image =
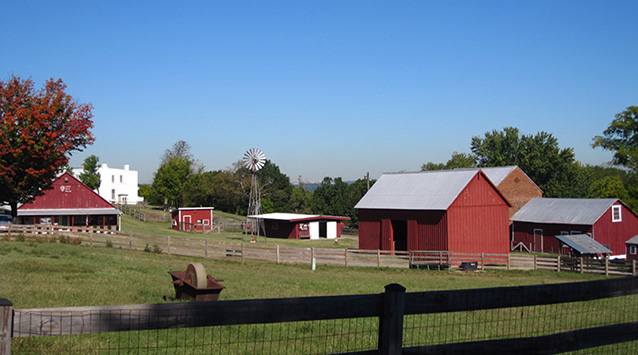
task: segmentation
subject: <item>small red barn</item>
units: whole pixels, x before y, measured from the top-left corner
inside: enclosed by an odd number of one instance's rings
[[[50,190],[19,207],[17,213],[20,224],[49,224],[67,226],[96,226],[120,229],[120,218],[121,212],[71,174],[66,172],[54,181]]]
[[[172,212],[172,228],[177,230],[186,231],[207,231],[212,230],[213,220],[213,207],[182,207]]]
[[[508,220],[508,210],[511,205],[481,170],[442,170],[412,173],[383,174],[355,207],[359,214],[359,248],[364,249],[448,251],[466,253],[492,253],[505,254],[509,253]]]
[[[621,255],[625,253],[625,242],[630,238],[638,233],[638,216],[619,199],[571,199],[549,198],[535,198],[531,200],[512,217],[512,248],[523,245],[525,249],[534,252],[559,253],[565,252],[560,248],[559,241],[553,236],[560,235],[587,234],[599,243],[611,250],[614,255]]]
[[[344,222],[351,219],[348,217],[344,217],[317,215],[286,213],[271,213],[255,216],[250,218],[261,218],[264,222],[266,236],[293,239],[317,239],[321,238],[334,239],[341,237],[341,233],[344,227]]]
[[[638,260],[638,235],[637,235],[626,241],[626,260],[629,261]]]

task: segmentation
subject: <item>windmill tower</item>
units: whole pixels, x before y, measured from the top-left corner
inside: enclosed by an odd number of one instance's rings
[[[253,241],[257,242],[257,238],[260,234],[260,230],[262,232],[265,237],[265,225],[262,217],[261,197],[256,173],[265,165],[265,156],[263,152],[256,148],[251,148],[245,152],[243,160],[244,166],[252,172],[252,179],[248,210],[248,220],[250,225],[250,229],[254,236]],[[255,216],[252,218],[249,216]]]

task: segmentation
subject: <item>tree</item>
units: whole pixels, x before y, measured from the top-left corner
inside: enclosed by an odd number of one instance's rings
[[[151,202],[154,203],[178,208],[183,206],[184,196],[183,197],[184,188],[191,177],[194,173],[192,169],[193,165],[193,161],[181,156],[171,156],[168,161],[160,166],[154,175],[152,186]]]
[[[291,207],[290,202],[293,190],[293,186],[290,182],[289,177],[281,172],[279,167],[267,159],[263,167],[256,173],[260,184],[260,191],[262,195],[262,207],[264,213],[281,212],[289,211]]]
[[[451,157],[445,164],[429,162],[422,165],[421,170],[423,171],[444,170],[448,169],[465,168],[471,168],[476,167],[475,159],[473,155],[464,153],[460,153],[456,152],[453,152]]]
[[[626,110],[615,115],[615,119],[610,124],[608,128],[603,132],[603,136],[598,136],[594,137],[592,145],[594,148],[598,147],[615,152],[612,163],[622,165],[638,173],[638,106],[629,106]]]
[[[90,130],[93,126],[92,105],[78,103],[65,92],[66,86],[61,79],[47,81],[42,89],[36,91],[32,80],[24,80],[14,76],[6,82],[0,80],[0,200],[11,205],[13,217],[17,216],[17,204],[26,202],[50,188],[53,181],[68,163],[72,151],[81,151],[88,145],[92,144],[94,140]]]
[[[511,165],[517,165],[543,190],[546,197],[586,197],[588,193],[590,176],[575,159],[572,148],[559,148],[558,141],[553,135],[546,132],[540,132],[535,135],[520,135],[518,128],[508,127],[500,131],[486,132],[484,139],[477,136],[472,138],[471,149],[479,167],[491,167]]]
[[[86,185],[93,190],[98,190],[101,184],[101,177],[98,171],[98,167],[99,157],[91,155],[84,159],[83,172],[79,175],[79,179]]]
[[[183,140],[179,140],[173,145],[171,149],[168,149],[162,154],[161,159],[161,164],[167,163],[170,158],[176,156],[185,158],[193,162],[193,157],[190,151],[191,147],[187,142]]]
[[[311,203],[311,209],[313,213],[338,216],[346,216],[348,213],[350,202],[348,198],[348,184],[342,181],[342,178],[338,177],[334,179],[326,176],[322,181],[321,185],[317,187],[313,193],[313,197]]]

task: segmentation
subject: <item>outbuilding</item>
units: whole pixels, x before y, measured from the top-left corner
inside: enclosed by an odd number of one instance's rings
[[[181,207],[172,212],[172,228],[176,230],[185,231],[208,231],[212,230],[213,222],[213,207]]]
[[[532,252],[561,253],[559,241],[553,236],[560,235],[587,234],[596,241],[612,251],[613,255],[623,255],[626,249],[625,242],[638,233],[638,216],[620,200],[612,198],[600,199],[572,199],[550,198],[535,198],[531,200],[512,217],[512,248],[526,250]]]
[[[95,226],[120,230],[120,218],[121,212],[111,204],[72,175],[66,171],[52,183],[52,188],[45,191],[43,195],[37,197],[19,207],[17,213],[20,224],[43,224],[69,226]]]
[[[626,260],[629,261],[638,260],[638,235],[635,235],[635,236],[625,242],[626,246]]]
[[[340,238],[346,221],[351,219],[348,217],[344,217],[306,214],[282,213],[270,213],[254,216],[250,216],[250,218],[260,218],[264,223],[266,236],[293,239],[317,239],[322,238],[333,239]]]
[[[410,173],[387,173],[382,175],[355,207],[359,215],[359,248],[364,249],[439,251],[447,251],[463,253],[486,253],[505,254],[509,253],[508,220],[508,211],[510,204],[482,170],[441,170]]]

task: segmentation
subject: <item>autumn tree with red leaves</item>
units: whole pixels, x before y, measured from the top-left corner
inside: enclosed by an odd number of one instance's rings
[[[79,104],[65,92],[66,86],[61,80],[49,79],[41,90],[35,90],[33,81],[21,79],[13,76],[9,81],[0,81],[0,201],[11,206],[13,217],[17,215],[17,205],[26,202],[50,188],[53,181],[68,163],[72,151],[81,151],[88,145],[93,143],[94,139],[90,131],[93,126],[91,104]]]

